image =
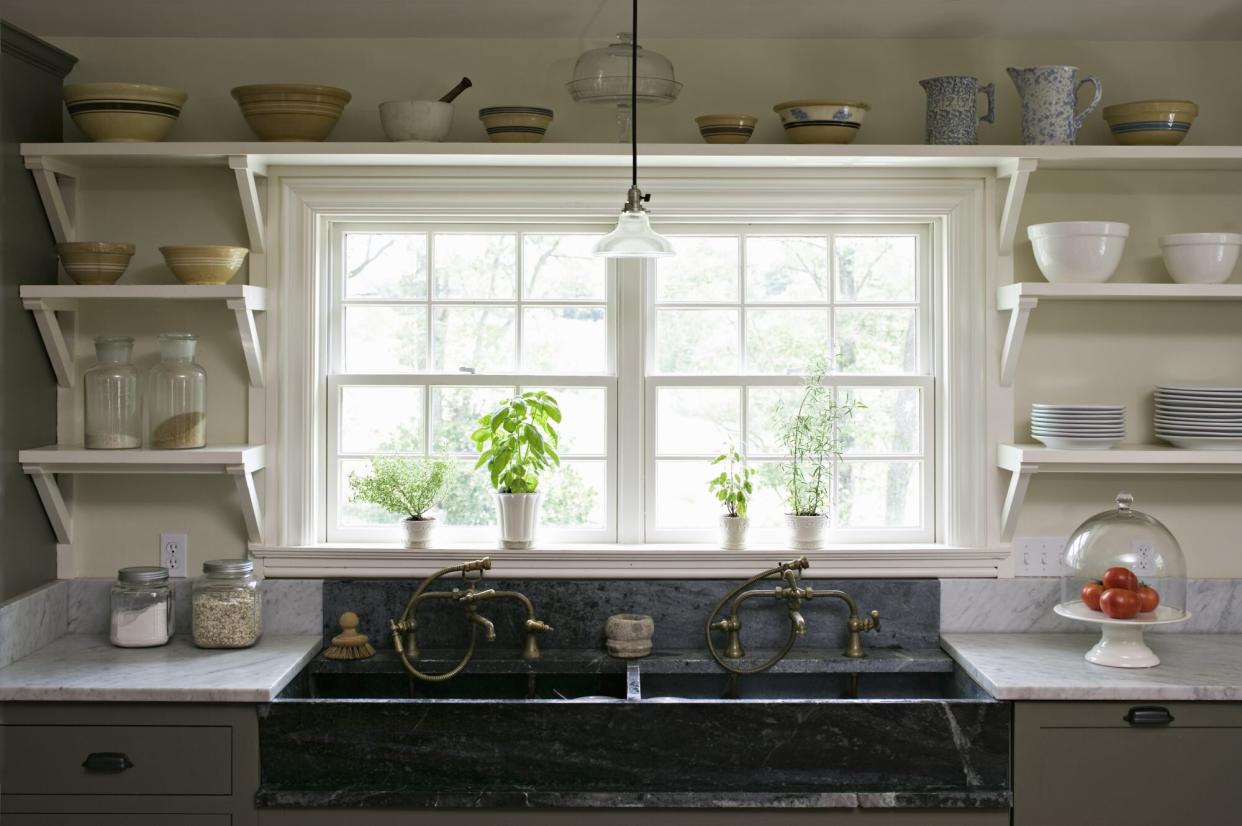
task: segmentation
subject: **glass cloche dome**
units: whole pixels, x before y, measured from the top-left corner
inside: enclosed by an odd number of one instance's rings
[[[683,85],[676,81],[672,64],[665,56],[636,45],[631,33],[620,33],[612,44],[583,52],[576,61],[572,79],[566,86],[574,102],[612,104],[618,107],[619,138],[623,141],[629,140],[631,62],[633,51],[637,51],[636,93],[639,104],[658,104],[669,103],[676,99]]]

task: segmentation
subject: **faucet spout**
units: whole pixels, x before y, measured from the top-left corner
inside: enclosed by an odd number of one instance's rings
[[[489,642],[494,642],[496,638],[496,634],[494,624],[489,619],[478,613],[474,609],[469,609],[467,616],[469,621],[484,628],[485,634],[485,639]]]
[[[790,609],[790,617],[793,624],[794,634],[798,637],[805,637],[806,633],[806,622],[801,612],[797,610]]]

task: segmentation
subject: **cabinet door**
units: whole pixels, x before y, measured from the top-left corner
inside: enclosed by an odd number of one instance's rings
[[[1219,823],[1228,812],[1236,811],[1238,796],[1238,758],[1242,753],[1242,704],[1110,702],[1078,703],[1015,703],[1014,750],[1014,826],[1113,826],[1158,826]]]

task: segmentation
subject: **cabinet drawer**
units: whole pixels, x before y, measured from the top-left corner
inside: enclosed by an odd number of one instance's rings
[[[6,795],[27,794],[54,795],[96,794],[172,795],[230,795],[232,783],[232,729],[228,726],[176,726],[6,725],[0,728],[3,752],[1,782]],[[95,755],[96,770],[89,770],[83,765],[91,755]],[[126,763],[130,766],[113,772],[110,762]],[[125,760],[97,757],[108,755],[124,755]]]
[[[3,821],[5,826],[231,826],[232,817],[227,814],[85,814],[5,814]]]

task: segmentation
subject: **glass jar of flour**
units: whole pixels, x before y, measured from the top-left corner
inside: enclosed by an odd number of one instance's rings
[[[204,562],[202,576],[194,581],[192,591],[192,631],[194,644],[203,648],[245,648],[256,644],[262,632],[262,602],[258,576],[253,575],[253,561],[246,559],[221,559]]]
[[[150,447],[156,449],[182,449],[203,447],[206,442],[206,371],[194,361],[197,338],[189,334],[164,334],[159,337],[161,360],[150,372],[147,385],[147,408],[150,433]]]
[[[95,338],[96,365],[85,372],[83,380],[85,401],[84,446],[90,449],[130,449],[142,447],[141,409],[139,395],[139,372],[130,361],[133,347],[133,338],[126,336],[101,336]]]
[[[169,584],[169,571],[162,567],[125,567],[118,571],[117,581],[112,587],[110,595],[110,640],[114,646],[130,648],[162,646],[170,641],[174,628],[174,607],[173,594]]]

